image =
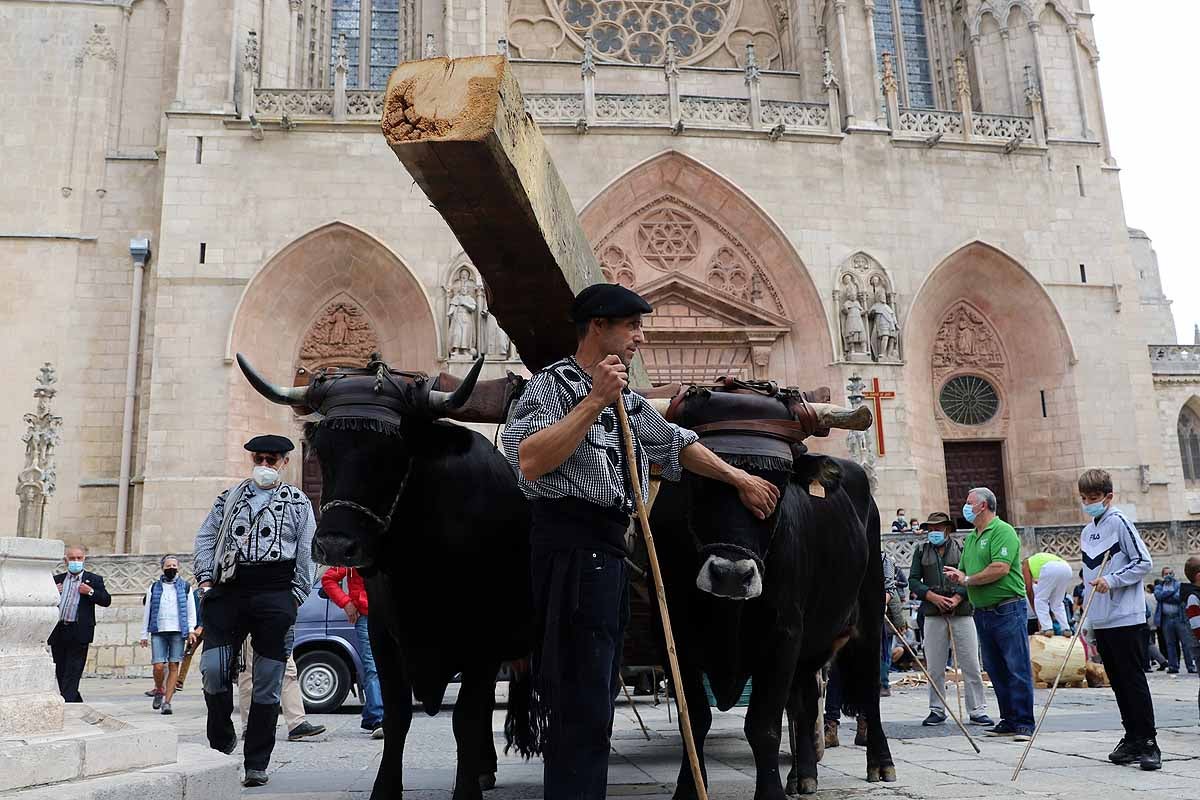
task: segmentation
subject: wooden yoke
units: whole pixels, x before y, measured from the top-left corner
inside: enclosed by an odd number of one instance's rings
[[[516,346],[526,366],[534,371],[576,350],[576,336],[567,312],[574,296],[585,287],[604,280],[566,188],[549,155],[539,128],[525,110],[523,95],[504,56],[481,56],[456,59],[434,58],[400,64],[389,79],[381,128],[392,150],[449,226],[491,290],[490,309]],[[634,385],[649,386],[639,360],[631,371]]]

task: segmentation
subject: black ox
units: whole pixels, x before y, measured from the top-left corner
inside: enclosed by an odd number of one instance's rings
[[[239,353],[238,361],[249,382],[270,401],[300,407],[310,420],[304,435],[320,461],[323,479],[322,512],[312,551],[317,563],[358,567],[364,576],[371,605],[368,626],[384,702],[385,748],[371,797],[375,800],[400,796],[403,785],[403,752],[415,698],[431,716],[439,711],[448,685],[457,673],[462,681],[453,713],[453,731],[458,749],[453,800],[472,800],[494,785],[497,762],[492,727],[496,676],[503,662],[525,658],[532,650],[533,609],[530,590],[529,509],[509,466],[494,446],[477,432],[438,419],[461,412],[475,386],[482,358],[453,393],[436,390],[436,381],[421,374],[394,371],[378,360],[365,368],[318,374],[306,387],[278,388],[260,377]],[[510,744],[527,757],[539,749],[527,702],[526,675],[519,673],[513,684],[505,728]]]
[[[719,708],[726,711],[738,700],[749,678],[753,683],[744,729],[757,765],[755,800],[780,800],[786,794],[779,775],[780,724],[786,709],[793,726],[793,762],[786,793],[816,792],[818,756],[813,724],[819,715],[817,672],[837,653],[844,680],[847,707],[853,706],[868,721],[867,780],[895,781],[895,771],[879,714],[879,659],[883,598],[878,514],[864,470],[854,462],[806,453],[794,421],[797,396],[762,385],[759,391],[716,392],[693,388],[672,403],[670,419],[701,434],[701,441],[727,461],[775,483],[782,494],[775,513],[766,520],[757,520],[728,485],[687,473],[679,485],[665,484],[652,510],[651,523],[660,556],[695,739],[703,762],[703,744],[712,719],[701,676],[706,674]],[[686,756],[681,765],[675,798],[697,796]]]

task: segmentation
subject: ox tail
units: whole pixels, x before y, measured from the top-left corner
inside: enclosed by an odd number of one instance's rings
[[[512,664],[513,674],[509,686],[509,695],[504,727],[506,756],[512,749],[527,760],[543,753],[549,725],[549,715],[544,710],[546,705],[539,697],[529,662]]]

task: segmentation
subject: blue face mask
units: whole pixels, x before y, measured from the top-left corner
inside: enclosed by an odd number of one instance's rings
[[[72,574],[78,574],[82,572],[84,566],[83,562],[77,561],[71,561],[67,563],[67,570]]]
[[[929,543],[936,546],[939,546],[945,543],[946,537],[945,533],[941,531],[929,531],[927,537]]]
[[[1104,502],[1096,502],[1098,503],[1083,504],[1082,507],[1084,513],[1093,518],[1097,518],[1103,515],[1107,509]]]
[[[973,524],[976,518],[976,513],[971,505],[968,503],[963,505],[962,513],[967,522]]]

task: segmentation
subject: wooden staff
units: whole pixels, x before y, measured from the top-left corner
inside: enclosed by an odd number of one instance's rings
[[[647,741],[652,739],[636,707],[634,700],[629,691],[627,686],[623,680],[623,676],[618,676],[622,689],[631,708]]]
[[[641,493],[638,463],[628,416],[622,396],[616,403],[617,414],[621,428],[629,474],[633,490],[637,513],[646,544],[648,557],[654,582],[672,676],[676,689],[676,700],[680,714],[682,732],[694,782],[699,800],[708,800],[691,726],[679,663],[668,609],[666,593],[644,502]]]
[[[978,755],[982,752],[958,716],[954,713],[943,692],[943,686],[939,686],[934,680],[925,666],[912,650],[906,640],[885,613],[883,618],[895,636],[901,643],[924,674],[932,687],[942,702],[948,713],[954,720]],[[944,685],[944,665],[942,671]]]
[[[1070,641],[1062,662],[1054,680],[1050,693],[1038,719],[1036,727],[1025,748],[1010,780],[1015,781],[1018,777],[1035,739],[1041,728],[1075,644],[1082,632],[1085,618],[1097,592],[1094,587],[1084,606],[1077,623],[1075,632]],[[1097,574],[1098,578],[1102,577],[1111,553],[1106,553]]]

